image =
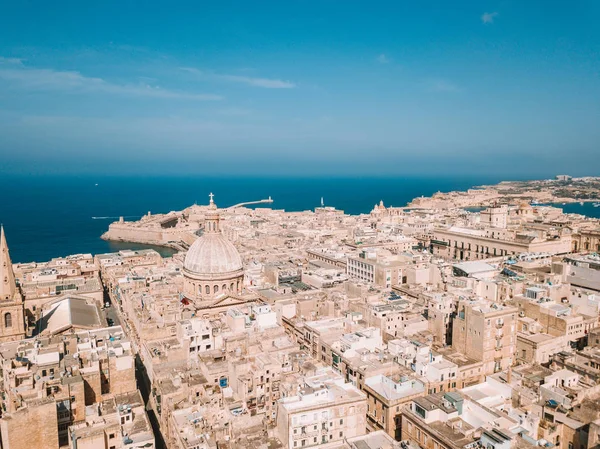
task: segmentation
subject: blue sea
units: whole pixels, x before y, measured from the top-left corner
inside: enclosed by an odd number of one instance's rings
[[[417,196],[430,195],[438,191],[464,190],[477,185],[496,183],[502,179],[491,177],[467,178],[409,177],[403,176],[379,178],[344,177],[309,177],[301,178],[279,177],[190,177],[164,176],[154,177],[132,176],[4,176],[0,177],[0,220],[4,225],[13,262],[45,261],[53,258],[79,253],[97,254],[127,249],[148,248],[146,245],[107,242],[100,239],[110,223],[122,215],[131,220],[138,219],[147,212],[162,213],[182,209],[195,203],[207,205],[209,192],[215,193],[215,201],[219,207],[226,207],[240,202],[264,199],[271,196],[275,202],[270,207],[292,211],[309,210],[319,206],[322,196],[326,206],[333,206],[352,214],[367,213],[382,199],[386,205],[403,206]],[[583,213],[600,217],[600,208],[595,208],[590,204],[565,206],[565,211]],[[173,253],[168,249],[157,248],[165,256]]]

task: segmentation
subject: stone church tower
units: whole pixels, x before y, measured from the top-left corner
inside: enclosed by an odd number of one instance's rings
[[[4,229],[0,224],[0,342],[19,340],[26,338],[24,315],[24,305],[22,296],[16,284],[5,236]]]

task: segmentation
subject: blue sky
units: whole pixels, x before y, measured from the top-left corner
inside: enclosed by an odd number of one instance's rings
[[[511,173],[539,175],[566,171],[578,175],[600,175],[600,4],[596,1],[389,1],[135,2],[124,0],[118,2],[42,1],[2,2],[0,15],[0,172],[220,173],[247,174],[279,173],[300,174]]]

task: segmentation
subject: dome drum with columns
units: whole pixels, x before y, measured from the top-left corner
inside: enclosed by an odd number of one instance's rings
[[[235,246],[220,233],[220,217],[211,192],[209,209],[205,217],[204,234],[194,242],[188,251],[184,263],[184,296],[202,301],[211,300],[222,295],[240,295],[242,290],[244,273],[242,260]]]

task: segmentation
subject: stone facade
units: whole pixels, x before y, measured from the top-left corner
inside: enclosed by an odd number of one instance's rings
[[[3,227],[0,226],[0,342],[18,340],[24,338],[26,332],[25,327],[23,299],[19,289],[15,282],[15,278]]]

